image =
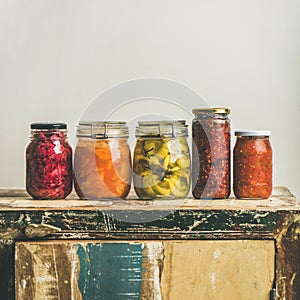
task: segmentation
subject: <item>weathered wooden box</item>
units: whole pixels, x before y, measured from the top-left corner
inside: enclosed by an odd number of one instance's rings
[[[141,201],[135,200],[113,201],[88,201],[71,199],[55,201],[31,201],[24,191],[12,190],[0,190],[0,299],[36,300],[61,299],[61,300],[80,299],[90,300],[97,299],[226,299],[230,300],[253,299],[300,299],[300,205],[285,187],[276,187],[271,199],[249,201],[232,199],[224,200],[201,201],[190,199],[171,201]]]

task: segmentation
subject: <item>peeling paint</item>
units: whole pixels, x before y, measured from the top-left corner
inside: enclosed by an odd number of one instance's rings
[[[146,254],[148,259],[151,263],[152,265],[151,270],[151,274],[148,279],[145,283],[149,290],[149,280],[152,280],[153,284],[153,288],[151,292],[151,294],[153,290],[153,299],[156,300],[160,300],[162,299],[160,282],[162,265],[164,257],[164,253],[163,244],[158,242],[151,242],[146,244],[147,254]],[[147,291],[147,294],[141,297],[149,296],[149,291]]]
[[[189,226],[188,231],[192,231],[195,227],[196,228],[201,224],[207,221],[207,218],[203,218],[200,220],[195,220],[193,225]]]
[[[295,274],[294,272],[290,281],[290,282],[291,287],[294,283],[294,281],[297,275],[297,272],[295,272]]]
[[[265,227],[265,224],[256,224],[244,223],[240,223],[242,224],[238,224],[242,227],[250,228],[257,227],[261,227],[259,228]]]
[[[267,217],[270,213],[271,212],[266,211],[268,212],[262,213],[257,213],[254,215],[254,219],[258,219]]]
[[[0,243],[2,239],[3,240],[7,240],[5,241],[11,240],[12,244],[13,242],[13,240],[23,235],[19,228],[9,228],[5,227],[0,229]]]
[[[211,274],[211,281],[213,294],[215,295],[216,291],[216,274],[217,273],[213,272]]]
[[[214,259],[218,259],[221,255],[221,253],[219,249],[217,248],[214,252],[213,254],[214,258]]]

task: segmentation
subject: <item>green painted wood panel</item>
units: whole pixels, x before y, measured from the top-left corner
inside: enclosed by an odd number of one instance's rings
[[[95,299],[95,300],[116,299],[139,299],[141,289],[142,277],[142,263],[144,258],[143,251],[143,244],[133,244],[125,243],[110,244],[88,244],[85,246],[79,244],[78,247],[77,254],[80,261],[80,271],[78,281],[78,285],[84,300]]]

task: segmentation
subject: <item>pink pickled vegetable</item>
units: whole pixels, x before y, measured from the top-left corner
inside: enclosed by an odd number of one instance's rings
[[[59,130],[53,129],[55,130],[35,130],[31,141],[26,150],[26,188],[28,193],[35,199],[63,199],[72,191],[72,150],[66,139],[66,134]]]

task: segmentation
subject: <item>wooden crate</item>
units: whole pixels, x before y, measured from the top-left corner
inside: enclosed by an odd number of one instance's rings
[[[232,199],[207,201],[188,199],[169,201],[141,201],[137,200],[99,201],[76,200],[74,195],[65,200],[49,201],[32,200],[21,190],[0,190],[0,299],[64,299],[195,299],[300,299],[300,244],[299,240],[300,226],[300,206],[293,195],[284,187],[276,187],[271,199],[249,201]]]

